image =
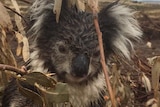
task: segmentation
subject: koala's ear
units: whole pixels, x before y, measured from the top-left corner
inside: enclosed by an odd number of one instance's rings
[[[140,40],[142,33],[139,26],[137,21],[134,17],[134,11],[131,9],[123,5],[121,5],[116,2],[110,4],[102,9],[98,14],[99,18],[100,29],[101,29],[103,36],[103,40],[106,53],[109,54],[112,52],[113,52],[121,56],[123,56],[129,59],[130,57],[130,53],[133,48],[133,46],[132,41],[136,41]]]

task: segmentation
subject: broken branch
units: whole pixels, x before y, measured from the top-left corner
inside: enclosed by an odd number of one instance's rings
[[[25,70],[19,69],[15,67],[9,65],[1,64],[0,65],[0,70],[7,70],[15,72],[22,75],[27,74],[27,72]]]
[[[98,38],[100,50],[101,62],[103,71],[105,76],[106,84],[108,88],[109,93],[113,107],[116,107],[116,102],[114,94],[109,80],[109,77],[106,66],[105,58],[103,45],[102,32],[100,31],[100,27],[99,26],[97,13],[94,8],[95,7],[92,8],[93,12],[94,20],[94,24],[95,26]]]

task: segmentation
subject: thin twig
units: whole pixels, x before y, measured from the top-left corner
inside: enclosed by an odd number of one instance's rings
[[[103,45],[102,32],[100,31],[100,27],[99,26],[97,13],[94,9],[95,8],[91,8],[93,9],[94,22],[94,23],[96,30],[98,38],[100,50],[101,60],[101,62],[103,70],[105,76],[106,84],[107,85],[110,97],[113,107],[116,107],[116,103],[115,96],[112,89],[109,79],[109,77],[106,66],[105,58]]]
[[[5,5],[4,6],[5,8],[13,12],[22,18],[26,24],[28,24],[24,17],[20,14],[14,10],[9,7]]]
[[[0,65],[0,70],[7,70],[15,72],[22,75],[27,74],[27,72],[25,70],[19,69],[15,67],[9,65],[1,64]]]

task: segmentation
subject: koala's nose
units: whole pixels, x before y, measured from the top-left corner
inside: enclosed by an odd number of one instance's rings
[[[77,55],[74,59],[73,57],[72,66],[72,73],[70,73],[74,76],[79,77],[83,77],[87,75],[88,73],[89,65],[90,61],[88,56],[84,54],[79,54],[81,55]]]

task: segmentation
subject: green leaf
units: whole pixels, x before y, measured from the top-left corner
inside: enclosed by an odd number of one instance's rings
[[[18,78],[17,76],[17,82],[20,92],[25,96],[34,100],[35,103],[40,105],[40,107],[44,107],[45,104],[45,107],[53,107],[53,105],[57,105],[62,104],[62,105],[69,101],[68,87],[67,84],[63,83],[56,82],[55,79],[40,72],[33,72]]]
[[[47,76],[44,74],[40,72],[34,72],[30,73],[26,75],[25,75],[22,77],[25,81],[31,85],[33,85],[34,87],[35,83],[36,83],[41,85],[45,87],[50,87],[54,88],[56,83],[56,81],[52,78],[48,76]]]
[[[55,87],[55,89],[51,88],[47,89],[45,89],[42,87],[38,85],[37,84],[37,89],[39,89],[40,94],[44,97],[47,104],[49,104],[53,103],[51,104],[56,103],[62,103],[69,102],[69,97],[68,88],[67,84],[63,83],[57,83]],[[51,106],[46,106],[49,107]]]

